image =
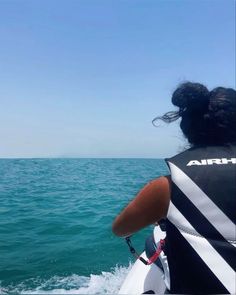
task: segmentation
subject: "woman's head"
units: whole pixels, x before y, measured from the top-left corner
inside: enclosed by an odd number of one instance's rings
[[[236,91],[230,88],[218,87],[210,91],[202,84],[187,82],[180,85],[174,92],[172,96],[172,103],[180,109],[175,112],[167,112],[164,116],[155,118],[154,122],[159,119],[169,123],[179,118],[181,118],[180,126],[184,134],[192,145],[206,144],[209,145],[215,144],[216,145],[220,144],[235,143],[236,141]]]

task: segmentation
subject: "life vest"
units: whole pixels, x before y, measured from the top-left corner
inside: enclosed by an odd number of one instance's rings
[[[166,160],[171,173],[172,188],[170,205],[168,211],[166,225],[167,236],[166,241],[166,252],[168,260],[170,272],[170,293],[200,294],[207,293],[216,294],[235,293],[236,275],[236,163],[236,146],[210,146],[208,147],[202,147],[192,148],[178,155]]]

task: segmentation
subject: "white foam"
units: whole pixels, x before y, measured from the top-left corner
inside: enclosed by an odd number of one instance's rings
[[[55,276],[45,281],[41,281],[38,287],[31,289],[26,288],[27,282],[22,285],[15,286],[14,290],[7,290],[11,292],[21,294],[117,294],[127,274],[131,267],[131,263],[128,267],[117,266],[109,272],[103,272],[99,275],[91,274],[89,277],[81,276],[74,274],[67,277],[63,277]],[[38,281],[38,279],[35,280]],[[6,290],[1,291],[7,291]]]

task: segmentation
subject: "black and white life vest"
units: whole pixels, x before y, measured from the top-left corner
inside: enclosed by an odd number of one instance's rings
[[[174,157],[167,160],[168,165],[171,173],[172,187],[171,199],[167,217],[166,229],[167,233],[166,250],[170,272],[170,293],[209,293],[219,293],[223,294],[236,292],[236,218],[236,146],[224,147],[200,147],[190,149]]]

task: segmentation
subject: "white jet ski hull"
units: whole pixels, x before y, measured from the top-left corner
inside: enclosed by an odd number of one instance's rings
[[[168,286],[169,275],[169,271],[166,257],[163,252],[162,252],[159,258],[161,260],[163,268],[164,268],[164,272],[154,263],[150,265],[146,265],[138,259],[136,261],[129,272],[127,276],[120,289],[118,294],[141,294],[146,292],[158,294],[164,294],[167,286]],[[157,225],[154,230],[154,238],[157,243],[161,239],[165,238],[165,232],[162,232]],[[147,260],[145,250],[141,255],[143,258]]]
[[[147,292],[151,290],[152,291],[156,294],[162,294],[166,291],[166,286],[164,282],[163,273],[155,264],[150,265],[146,265],[141,262],[140,260],[136,260],[136,261],[132,267],[125,280],[121,287],[121,288],[118,294],[141,294]],[[146,259],[148,259],[147,258],[144,251],[141,256]]]

